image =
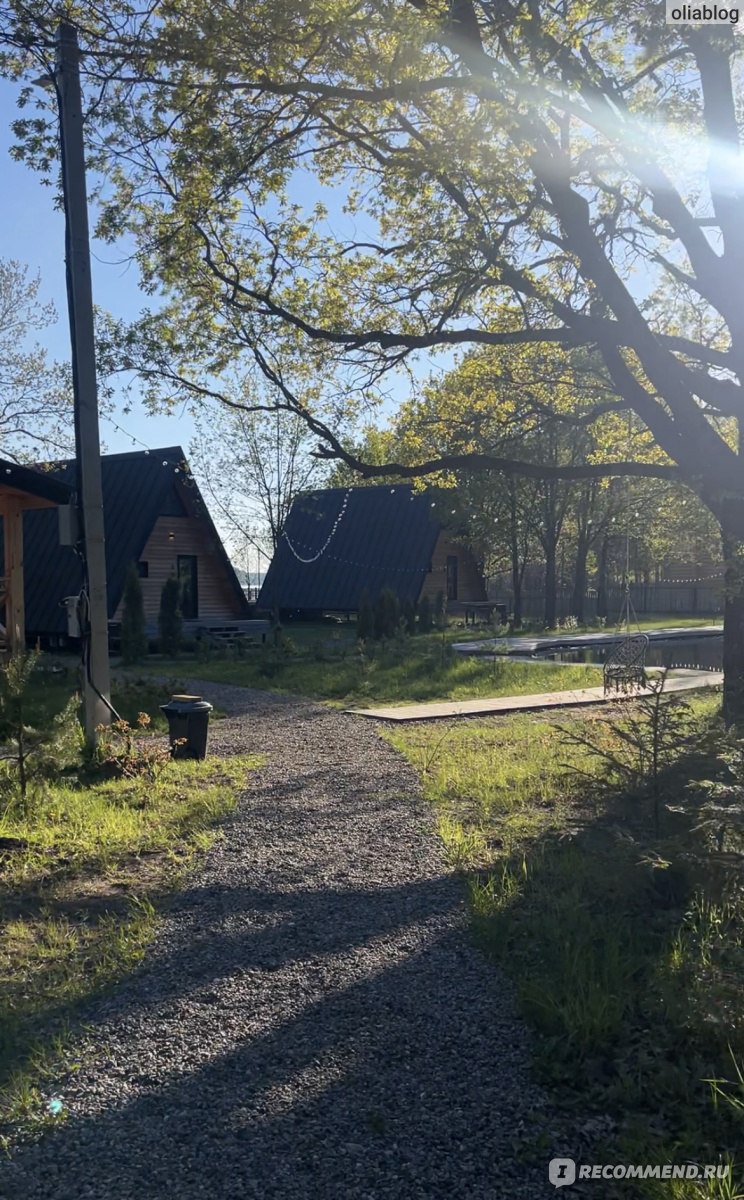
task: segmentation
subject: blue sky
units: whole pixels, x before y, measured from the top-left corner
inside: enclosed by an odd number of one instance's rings
[[[37,336],[53,359],[69,360],[70,348],[65,281],[63,213],[55,209],[53,189],[44,185],[39,174],[12,159],[9,152],[14,140],[10,125],[19,116],[16,104],[19,86],[0,78],[0,162],[2,166],[3,195],[0,228],[0,259],[16,259],[41,277],[40,301],[54,301],[58,320]],[[101,417],[100,434],[104,452],[121,452],[181,444],[187,452],[196,432],[192,418],[180,410],[170,415],[151,415],[129,394],[125,400],[132,412],[115,411],[113,418]],[[95,241],[90,246],[94,304],[123,320],[133,320],[151,299],[139,292],[138,269],[122,249]],[[295,189],[299,200],[309,206],[322,199],[337,230],[345,228],[352,235],[361,218],[347,218],[342,211],[343,195],[306,176]],[[419,377],[426,377],[433,368],[445,369],[454,359],[452,352],[421,354],[413,369]],[[388,380],[389,396],[379,415],[383,417],[409,392],[405,377]],[[214,516],[218,526],[225,526],[215,508]],[[222,527],[223,535],[229,535],[228,527]]]
[[[43,185],[39,176],[24,165],[11,159],[9,152],[13,139],[11,124],[17,117],[16,101],[18,86],[0,79],[0,163],[2,167],[2,219],[0,223],[0,259],[17,259],[41,277],[40,300],[54,302],[57,310],[57,322],[42,333],[39,339],[53,358],[67,359],[70,351],[65,288],[64,227],[62,214],[55,210],[52,189]],[[182,444],[186,448],[194,432],[190,418],[175,415],[151,416],[136,404],[131,414],[114,418],[126,433],[116,429],[110,420],[101,421],[101,439],[109,452],[143,448],[137,438],[150,447]],[[95,242],[92,246],[92,277],[95,303],[118,317],[134,318],[146,301],[139,292],[137,267],[132,263],[118,262],[115,247]]]

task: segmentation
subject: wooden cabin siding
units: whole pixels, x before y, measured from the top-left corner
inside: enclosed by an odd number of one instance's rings
[[[217,552],[213,537],[200,520],[192,517],[160,516],[156,521],[139,561],[148,563],[148,576],[141,579],[145,617],[148,624],[157,622],[162,587],[168,578],[177,573],[177,560],[179,555],[192,555],[197,557],[198,602],[198,620],[217,619],[234,620],[245,616],[245,611],[228,578],[224,564]],[[118,608],[114,620],[121,620],[123,601]],[[168,537],[171,532],[175,535],[173,541]]]
[[[472,601],[485,601],[487,598],[484,581],[477,567],[474,557],[468,548],[451,540],[443,531],[439,536],[433,552],[431,565],[432,569],[426,576],[419,597],[427,596],[433,602],[441,591],[446,595],[447,587],[447,556],[456,556],[458,561],[458,586],[456,603]]]

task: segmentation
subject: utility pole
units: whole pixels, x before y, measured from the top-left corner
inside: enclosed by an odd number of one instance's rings
[[[76,27],[63,22],[58,27],[55,78],[59,110],[66,239],[66,269],[74,392],[78,518],[85,565],[87,603],[81,613],[81,634],[84,650],[84,703],[86,739],[95,742],[97,726],[111,722],[110,689],[106,571],[93,312],[83,130],[82,100],[79,70],[80,54]]]

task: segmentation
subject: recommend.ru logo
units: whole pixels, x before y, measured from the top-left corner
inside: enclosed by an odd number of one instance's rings
[[[730,1164],[725,1163],[700,1165],[696,1163],[674,1164],[578,1164],[571,1158],[554,1158],[549,1162],[548,1171],[550,1183],[557,1188],[573,1184],[577,1180],[599,1179],[612,1180],[634,1179],[687,1180],[726,1180],[730,1173]]]
[[[550,1183],[557,1187],[573,1184],[576,1177],[576,1165],[573,1159],[569,1159],[555,1158],[550,1161],[548,1170]]]

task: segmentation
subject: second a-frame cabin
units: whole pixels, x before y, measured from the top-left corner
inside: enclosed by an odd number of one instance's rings
[[[483,574],[470,548],[444,526],[432,494],[399,485],[323,489],[296,497],[256,604],[261,610],[314,617],[324,613],[357,613],[364,594],[373,601],[382,590],[393,590],[401,600],[418,604],[425,595],[433,602],[441,596],[451,614],[463,612],[474,605],[488,604]]]

